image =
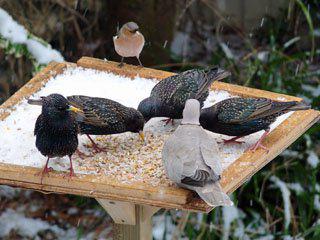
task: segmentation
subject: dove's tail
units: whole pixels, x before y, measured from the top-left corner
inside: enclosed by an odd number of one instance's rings
[[[233,203],[228,196],[228,195],[223,192],[221,187],[219,183],[217,182],[213,183],[207,184],[203,187],[197,187],[194,189],[203,200],[209,205],[213,207],[222,206],[231,206],[234,204]]]

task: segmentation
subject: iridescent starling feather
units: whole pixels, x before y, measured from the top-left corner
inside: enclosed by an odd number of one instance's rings
[[[77,95],[68,97],[68,101],[73,105],[80,109],[84,112],[82,116],[77,119],[79,124],[80,132],[81,134],[100,135],[122,133],[127,131],[136,132],[143,130],[144,122],[143,116],[136,110],[132,108],[129,108],[119,103],[109,99]]]

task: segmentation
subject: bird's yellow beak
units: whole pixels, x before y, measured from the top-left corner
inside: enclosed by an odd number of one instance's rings
[[[145,142],[145,137],[143,131],[139,131],[139,135],[142,141]]]
[[[70,105],[68,109],[68,111],[71,111],[77,113],[82,113],[84,112],[80,109]]]

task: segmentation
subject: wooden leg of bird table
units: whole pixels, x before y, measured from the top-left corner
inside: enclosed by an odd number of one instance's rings
[[[144,205],[136,205],[132,203],[104,200],[106,199],[97,199],[97,200],[113,219],[114,223],[113,234],[114,232],[114,239],[119,240],[152,240],[152,217],[160,208]]]

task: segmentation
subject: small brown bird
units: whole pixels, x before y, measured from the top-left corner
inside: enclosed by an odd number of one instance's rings
[[[125,57],[136,57],[139,62],[140,66],[142,66],[142,64],[139,57],[142,50],[144,46],[145,41],[144,36],[137,30],[139,30],[139,26],[134,22],[129,22],[125,24],[124,24],[118,32],[116,36],[113,37],[113,39],[115,50],[122,58],[119,67],[121,67],[124,65],[123,61]]]

